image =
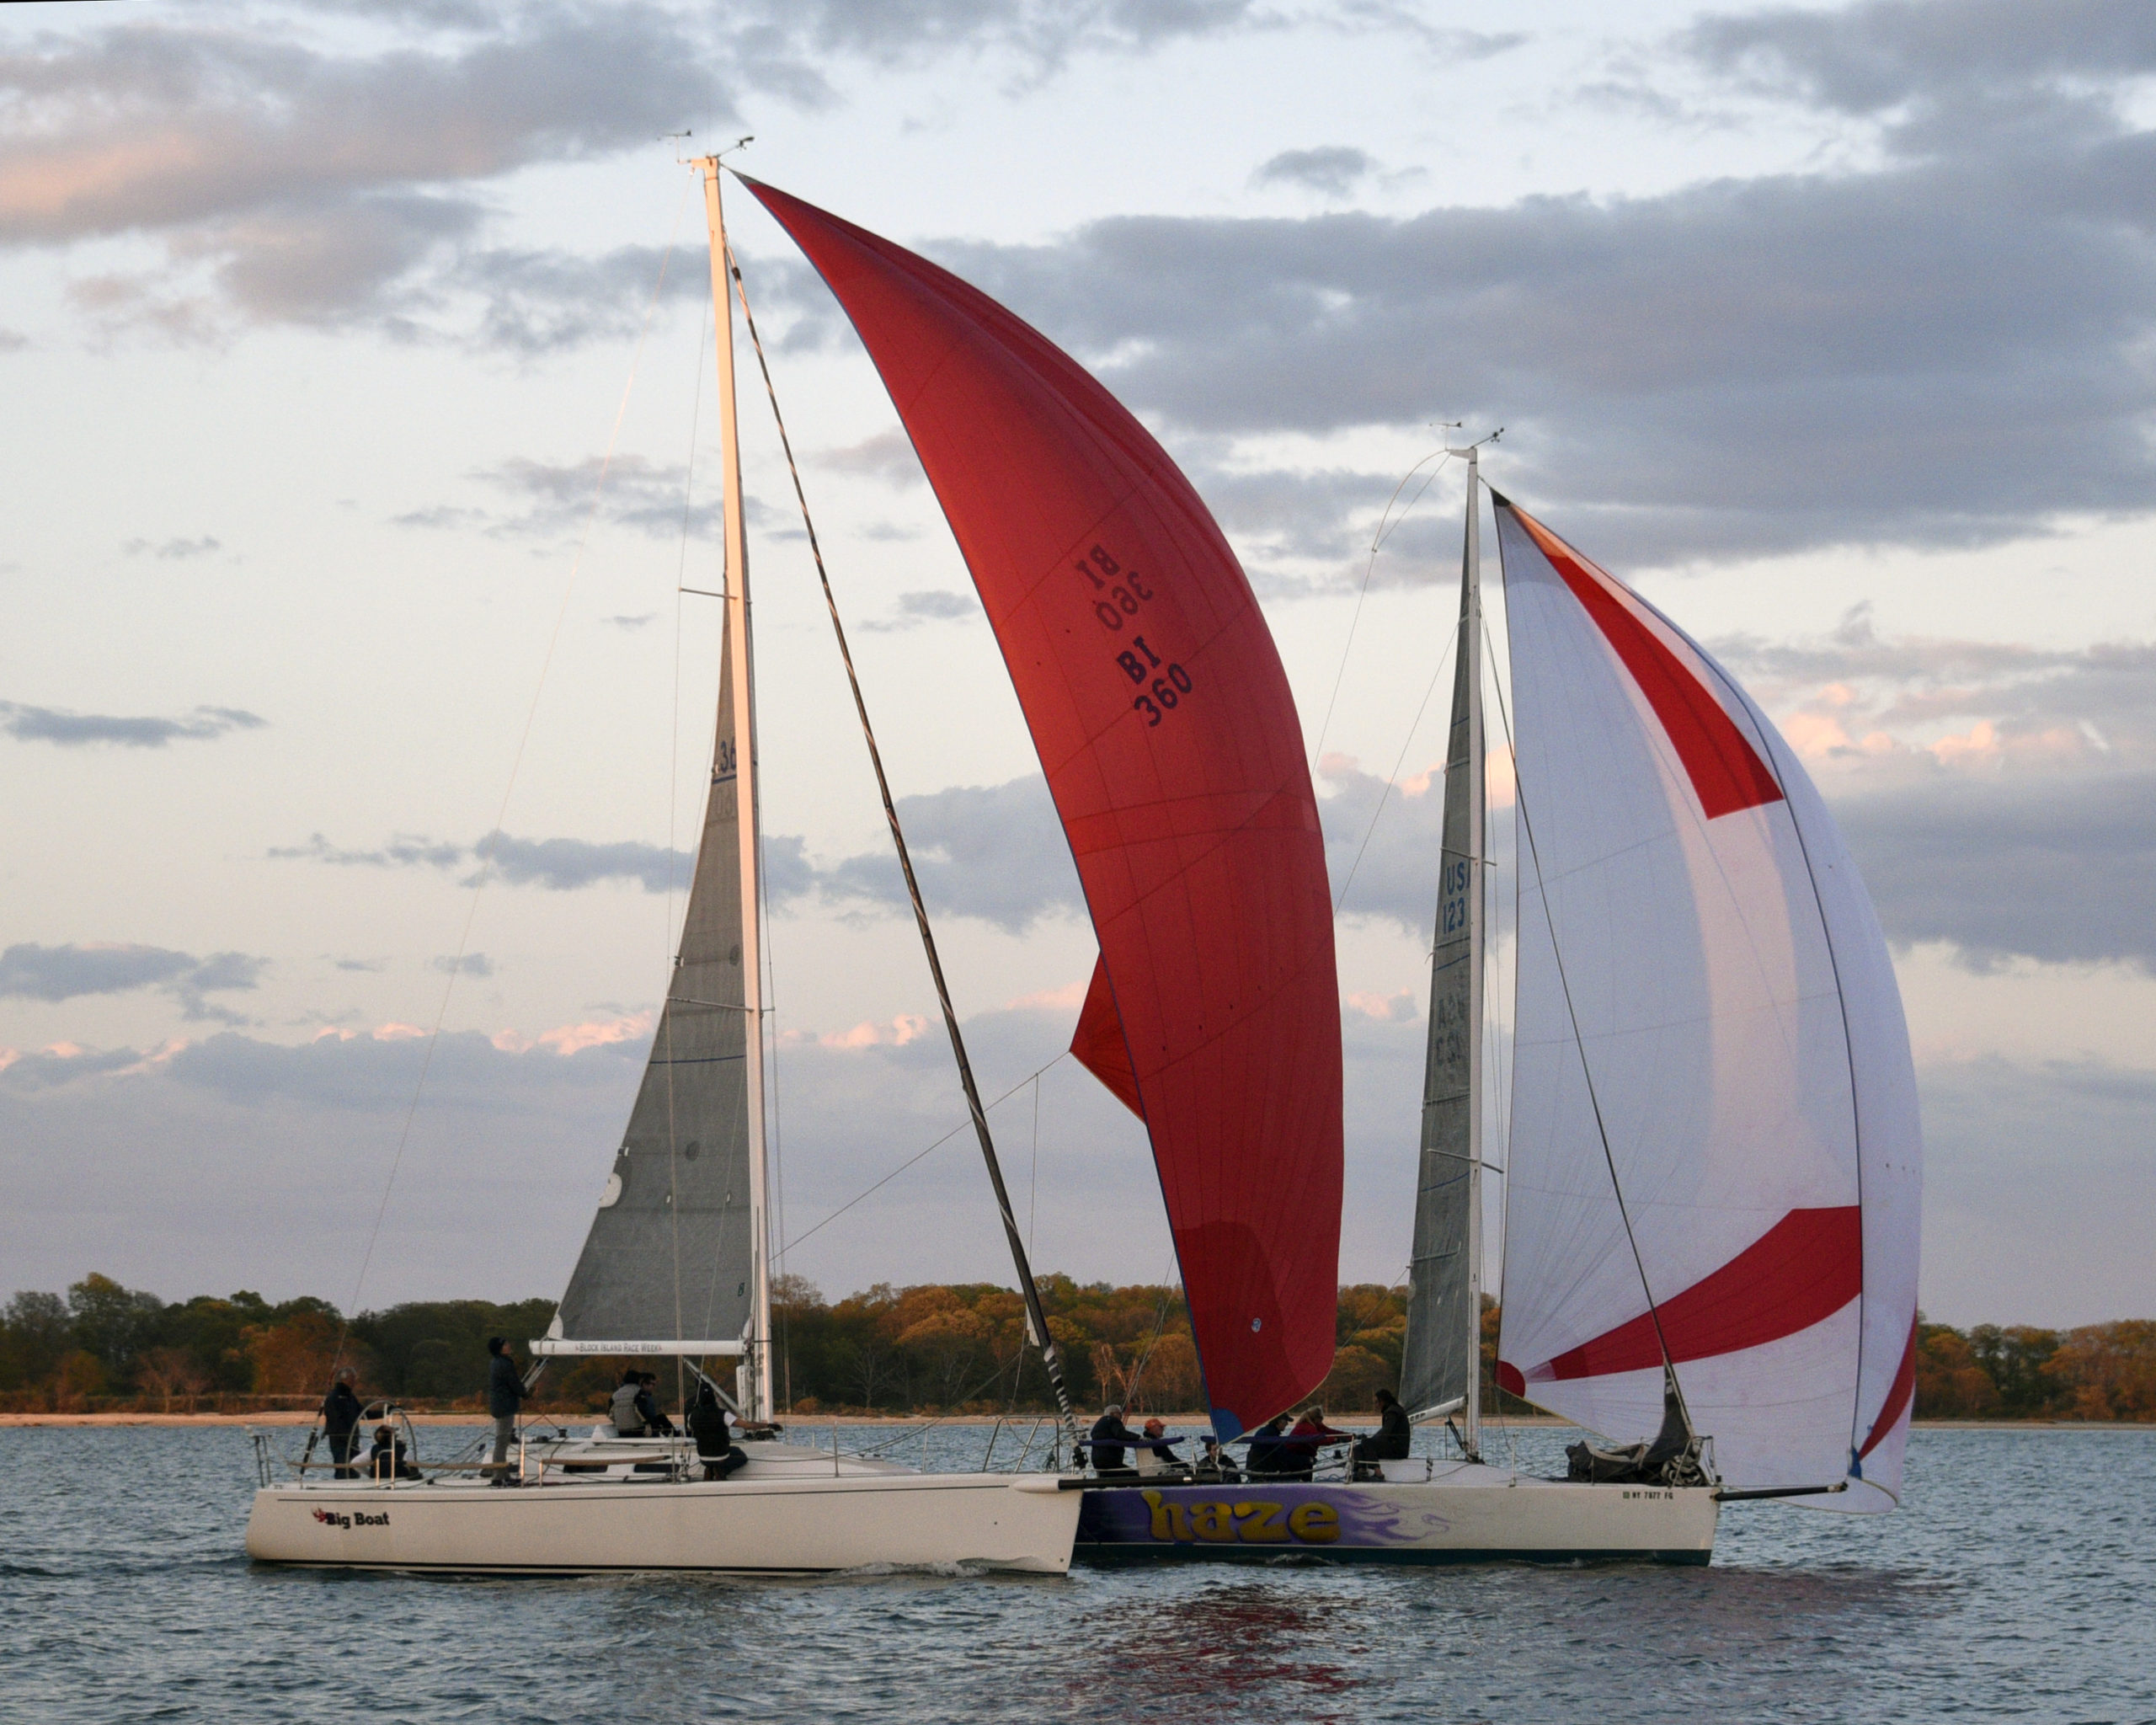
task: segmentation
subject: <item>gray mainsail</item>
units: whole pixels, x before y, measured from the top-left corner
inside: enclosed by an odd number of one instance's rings
[[[738,761],[731,653],[723,665],[709,796],[677,955],[646,1071],[590,1233],[558,1310],[561,1340],[739,1340],[752,1322],[756,1274],[751,1167],[754,1154],[746,1071],[749,1012],[745,1010]]]
[[[1482,861],[1484,848],[1484,742],[1480,685],[1481,627],[1476,467],[1471,452],[1459,633],[1444,782],[1440,884],[1436,916],[1421,1146],[1400,1397],[1411,1413],[1463,1407],[1471,1444],[1479,1413],[1480,1344],[1479,1282],[1481,1140],[1478,1076],[1482,1012]]]

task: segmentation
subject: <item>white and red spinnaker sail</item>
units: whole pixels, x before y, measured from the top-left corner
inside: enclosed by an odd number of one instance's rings
[[[1848,1494],[1812,1501],[1850,1509],[1886,1509],[1898,1492],[1913,1377],[1921,1145],[1913,1075],[1898,991],[1881,933],[1846,846],[1808,777],[1774,726],[1714,660],[1660,612],[1509,503],[1496,499],[1510,647],[1523,829],[1519,967],[1499,1374],[1503,1386],[1614,1438],[1643,1439],[1661,1423],[1665,1354],[1724,1482],[1737,1487],[1824,1486],[1849,1479]]]
[[[1101,956],[1075,1045],[1081,1059],[1144,1119],[1154,1148],[1216,1428],[1230,1437],[1308,1394],[1332,1361],[1342,1183],[1342,1056],[1331,916],[1320,828],[1299,724],[1274,643],[1238,562],[1195,491],[1150,433],[1081,367],[1009,311],[927,260],[771,188],[745,181],[823,275],[874,360],[956,536],[1001,649],[1076,862]]]

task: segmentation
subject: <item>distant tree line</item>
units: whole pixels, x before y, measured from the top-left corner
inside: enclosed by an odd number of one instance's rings
[[[344,1318],[330,1303],[308,1295],[275,1305],[249,1291],[173,1304],[94,1273],[61,1294],[18,1292],[0,1311],[0,1409],[19,1412],[122,1409],[180,1412],[307,1406],[322,1396],[339,1360],[357,1370],[362,1392],[419,1407],[477,1410],[485,1392],[486,1337],[507,1336],[521,1360],[526,1338],[543,1334],[554,1313],[552,1300],[409,1302]],[[787,1277],[774,1286],[775,1399],[793,1413],[1046,1412],[1053,1403],[1037,1354],[1024,1346],[1024,1308],[1016,1291],[992,1284],[874,1287],[831,1303],[803,1279]],[[2156,1419],[2156,1322],[2133,1321],[2063,1332],[1983,1326],[1966,1332],[1920,1321],[1917,1378],[1918,1416]],[[1113,1400],[1131,1409],[1192,1413],[1203,1406],[1198,1364],[1181,1290],[1167,1285],[1082,1284],[1060,1274],[1043,1279],[1043,1298],[1074,1397],[1088,1410]],[[1396,1388],[1406,1321],[1405,1290],[1358,1284],[1338,1290],[1334,1368],[1314,1397],[1334,1413],[1362,1414],[1378,1387]],[[536,1407],[566,1415],[602,1412],[623,1361],[558,1361],[540,1381]],[[1494,1386],[1498,1308],[1486,1298],[1482,1318],[1485,1410],[1499,1414],[1533,1412]]]
[[[1919,1315],[1915,1411],[1919,1418],[2023,1418],[2137,1421],[2156,1421],[2156,1320],[2127,1320],[2059,1331],[2020,1326],[1978,1325],[1967,1331],[1928,1322]]]

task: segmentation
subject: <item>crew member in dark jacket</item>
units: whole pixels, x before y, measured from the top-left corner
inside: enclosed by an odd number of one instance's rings
[[[490,1359],[488,1372],[488,1410],[494,1424],[491,1484],[500,1487],[516,1482],[507,1470],[507,1458],[515,1436],[516,1416],[526,1393],[521,1376],[503,1338],[493,1337],[486,1343]]]
[[[1302,1463],[1300,1447],[1289,1445],[1283,1436],[1289,1417],[1283,1414],[1264,1423],[1250,1438],[1246,1465],[1251,1480],[1292,1477],[1301,1471]]]
[[[360,1477],[359,1469],[351,1465],[359,1443],[358,1429],[362,1416],[362,1407],[355,1391],[355,1373],[350,1367],[339,1369],[332,1388],[322,1405],[321,1418],[335,1468],[334,1477],[343,1479]]]
[[[673,1435],[676,1430],[672,1420],[659,1408],[655,1390],[659,1381],[655,1373],[647,1371],[640,1374],[638,1392],[635,1404],[647,1434]]]
[[[695,1441],[706,1482],[721,1482],[748,1462],[747,1455],[733,1444],[730,1418],[719,1403],[712,1385],[703,1383],[687,1417],[688,1429]]]
[[[1091,1429],[1090,1451],[1095,1471],[1100,1474],[1126,1471],[1126,1446],[1140,1441],[1139,1434],[1129,1429],[1123,1421],[1123,1407],[1119,1404],[1108,1404]]]
[[[1378,1433],[1357,1441],[1353,1454],[1356,1462],[1369,1462],[1407,1459],[1411,1454],[1412,1434],[1407,1413],[1390,1390],[1381,1387],[1375,1391],[1374,1404],[1380,1421]]]
[[[371,1477],[377,1480],[403,1479],[419,1479],[423,1477],[419,1469],[407,1460],[402,1439],[396,1434],[392,1426],[386,1423],[376,1429],[369,1460]]]

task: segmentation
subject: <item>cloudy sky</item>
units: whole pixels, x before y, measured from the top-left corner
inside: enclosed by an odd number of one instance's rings
[[[754,138],[748,169],[960,270],[1086,360],[1157,430],[1216,510],[1266,601],[1321,761],[1341,926],[1352,1103],[1343,1274],[1390,1282],[1404,1263],[1460,480],[1445,467],[1371,555],[1388,498],[1454,422],[1503,432],[1490,476],[1712,644],[1766,702],[1834,801],[1896,944],[1927,1114],[1926,1308],[1951,1321],[2084,1322],[2156,1311],[2156,13],[2128,0],[1950,0],[1833,9],[1241,0],[744,0],[707,5],[13,5],[0,25],[0,1288],[60,1285],[94,1267],[172,1296],[243,1286],[351,1300],[558,1291],[617,1141],[670,950],[717,677],[717,569],[707,264],[701,207],[667,133]],[[988,1092],[1041,1264],[1090,1279],[1160,1279],[1172,1263],[1142,1140],[1062,1049],[1093,950],[1017,712],[962,567],[865,357],[776,229],[735,196],[736,239]],[[826,1289],[1004,1273],[978,1167],[961,1135],[830,1219],[963,1120],[771,429],[745,399],[772,881],[779,1125],[789,1264]]]

